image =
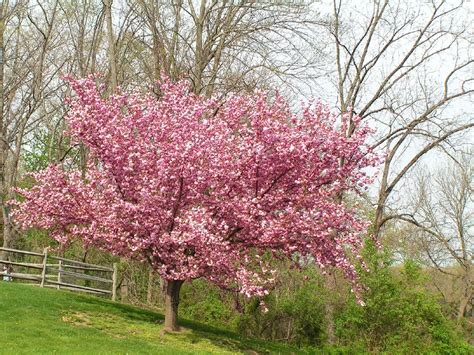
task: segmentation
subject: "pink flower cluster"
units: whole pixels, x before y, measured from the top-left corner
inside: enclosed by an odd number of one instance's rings
[[[375,164],[374,156],[364,142],[370,130],[361,126],[351,138],[344,137],[343,127],[337,127],[337,120],[324,105],[313,101],[298,114],[292,113],[284,99],[279,96],[271,100],[264,92],[249,96],[231,96],[224,100],[208,99],[190,93],[186,82],[162,81],[160,98],[151,94],[121,93],[107,97],[99,90],[93,77],[80,80],[68,79],[75,94],[69,101],[70,109],[67,119],[70,135],[75,142],[82,141],[90,150],[90,160],[85,178],[77,171],[66,171],[60,164],[33,175],[36,181],[34,188],[17,190],[26,199],[16,208],[15,219],[25,228],[34,227],[47,229],[56,240],[64,244],[75,238],[113,254],[147,261],[164,279],[183,280],[203,277],[225,288],[237,289],[247,295],[265,295],[265,285],[273,276],[261,257],[265,252],[298,260],[308,256],[322,267],[335,266],[343,269],[350,279],[356,280],[356,272],[347,255],[347,250],[357,253],[368,224],[334,199],[340,192],[364,187],[370,180],[363,169]]]

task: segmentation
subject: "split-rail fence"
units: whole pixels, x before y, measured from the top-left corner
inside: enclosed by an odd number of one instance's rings
[[[39,259],[35,262],[12,261],[15,257],[9,257],[8,260],[0,260],[0,277],[0,281],[4,280],[8,281],[14,279],[36,282],[42,287],[51,287],[108,296],[115,301],[116,297],[117,281],[117,264],[113,263],[113,267],[107,267],[78,261],[54,255],[48,254],[48,248],[44,248],[43,253],[0,247],[0,250],[13,256],[21,255],[30,259]],[[102,285],[91,287],[91,283]],[[78,280],[83,280],[82,284],[79,284]],[[24,270],[33,270],[27,272]]]

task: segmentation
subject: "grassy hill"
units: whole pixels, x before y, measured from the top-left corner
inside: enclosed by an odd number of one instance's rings
[[[74,353],[79,354],[194,354],[273,353],[278,354],[303,353],[301,349],[292,348],[282,344],[265,342],[243,338],[234,333],[185,320],[181,322],[184,329],[181,333],[161,335],[163,316],[154,312],[116,303],[96,297],[69,292],[41,288],[30,285],[0,282],[0,354]]]

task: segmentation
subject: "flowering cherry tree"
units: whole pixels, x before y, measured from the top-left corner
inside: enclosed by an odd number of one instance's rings
[[[70,107],[67,119],[71,139],[87,145],[91,156],[86,174],[65,169],[62,165],[54,165],[34,175],[36,183],[32,188],[17,191],[25,198],[16,210],[15,217],[23,228],[34,227],[47,229],[58,242],[65,243],[74,238],[114,254],[147,262],[167,282],[165,328],[177,331],[177,313],[180,287],[184,281],[202,277],[224,288],[238,291],[248,296],[264,296],[273,272],[264,264],[262,255],[269,252],[279,257],[309,257],[322,267],[334,266],[343,270],[349,279],[355,281],[357,276],[347,251],[357,254],[367,223],[336,200],[341,191],[363,188],[370,180],[363,170],[376,162],[365,141],[369,129],[361,126],[350,139],[343,135],[344,127],[337,127],[337,119],[323,104],[312,102],[295,115],[281,96],[271,99],[264,93],[247,96],[232,95],[224,100],[209,99],[189,93],[187,82],[162,81],[160,97],[139,93],[120,93],[106,97],[93,77],[79,80],[68,79],[75,95],[67,101]]]

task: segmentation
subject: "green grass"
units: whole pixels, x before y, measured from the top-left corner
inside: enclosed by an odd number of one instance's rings
[[[225,354],[240,353],[253,354],[260,353],[284,354],[309,353],[301,349],[293,348],[284,344],[264,342],[259,340],[243,338],[234,333],[195,322],[185,320],[181,320],[182,332],[174,334],[161,334],[163,319],[161,314],[113,302],[96,297],[71,292],[48,289],[17,283],[0,282],[0,354],[49,354],[53,353],[64,354]]]

